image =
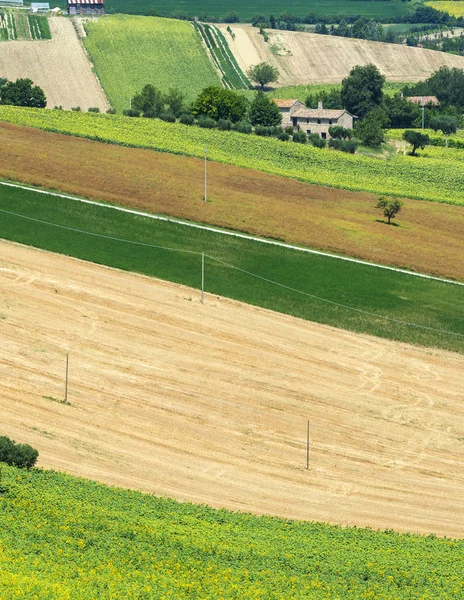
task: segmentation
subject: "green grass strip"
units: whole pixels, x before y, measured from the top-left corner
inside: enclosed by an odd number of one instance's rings
[[[463,287],[321,256],[304,254],[298,251],[184,226],[176,223],[155,221],[149,218],[15,188],[2,188],[0,198],[0,237],[129,271],[134,271],[197,288],[201,286],[201,252],[206,254],[206,291],[309,320],[400,341],[464,352],[464,291]],[[15,216],[19,215],[63,226],[58,227]],[[395,321],[402,321],[420,326],[407,325]],[[453,335],[433,330],[458,334]]]

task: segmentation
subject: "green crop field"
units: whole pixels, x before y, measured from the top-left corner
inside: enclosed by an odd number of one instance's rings
[[[0,13],[0,41],[17,40],[30,40],[51,39],[51,35],[47,17],[42,15],[30,15],[25,12],[7,10]]]
[[[462,167],[464,150],[456,148],[426,147],[419,158],[398,154],[388,158],[346,154],[328,149],[319,149],[309,146],[251,135],[192,127],[148,119],[41,109],[28,109],[0,105],[0,120],[47,130],[130,146],[151,148],[161,151],[192,156],[203,157],[206,146],[211,160],[294,178],[311,183],[361,191],[464,205],[464,173]]]
[[[230,2],[216,2],[212,0],[176,0],[172,2],[165,0],[156,3],[151,0],[105,0],[105,12],[116,13],[145,14],[149,11],[153,11],[162,16],[168,16],[180,14],[191,17],[196,16],[222,17],[233,10],[238,13],[242,21],[250,20],[255,14],[276,15],[286,11],[298,16],[304,16],[310,13],[329,16],[340,15],[362,15],[367,18],[390,18],[407,14],[413,11],[419,0],[404,2],[400,0],[321,0],[288,0],[284,2],[280,0],[253,0],[249,2],[238,0],[231,5]],[[61,0],[57,4],[64,7],[65,3]]]
[[[145,599],[260,600],[305,599],[320,600],[329,598],[395,600],[442,600],[462,597],[464,590],[462,567],[464,559],[464,541],[358,528],[348,528],[229,512],[106,486],[52,471],[38,470],[24,471],[2,465],[0,505],[0,596],[6,600],[12,598],[46,598],[50,600],[99,600],[105,598]]]
[[[220,85],[219,77],[215,72],[203,46],[199,35],[190,22],[150,17],[116,15],[87,23],[86,27],[88,35],[84,41],[104,89],[113,107],[120,111],[129,108],[130,98],[149,83],[165,92],[172,87],[177,87],[185,93],[187,101],[192,101],[205,86],[212,85]]]
[[[0,237],[130,271],[135,271],[197,288],[201,285],[200,267],[202,251],[206,254],[206,291],[306,319],[342,328],[397,340],[464,352],[464,286],[425,279],[401,273],[221,234],[170,222],[165,222],[31,191],[1,186],[0,203]],[[420,327],[397,323],[394,319],[416,324]],[[460,335],[440,333],[426,328],[442,330]]]

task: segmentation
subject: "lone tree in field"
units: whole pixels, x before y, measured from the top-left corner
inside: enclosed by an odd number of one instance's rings
[[[376,208],[379,208],[383,211],[383,215],[388,219],[387,223],[391,225],[391,219],[395,217],[400,211],[403,205],[402,201],[397,199],[382,197],[380,197],[376,206]]]
[[[416,151],[419,148],[424,150],[425,146],[430,144],[430,140],[429,136],[418,131],[410,130],[406,130],[403,134],[403,139],[407,142],[413,146],[413,148],[410,154],[412,156],[417,156]]]
[[[258,83],[261,87],[262,90],[266,84],[277,81],[279,76],[279,72],[276,68],[269,64],[263,62],[249,68],[247,72],[247,75],[250,80]]]

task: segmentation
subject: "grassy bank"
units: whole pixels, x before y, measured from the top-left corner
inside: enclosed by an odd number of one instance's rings
[[[460,286],[433,281],[381,269],[301,252],[169,223],[27,191],[3,187],[0,199],[0,237],[130,271],[135,271],[198,288],[201,284],[201,252],[206,253],[206,291],[317,322],[400,341],[433,346],[460,352],[464,351],[464,288]],[[3,212],[7,211],[63,226],[56,227]],[[428,328],[457,333],[461,336],[439,333]],[[394,320],[417,324],[421,328],[399,323]],[[94,233],[99,235],[87,235],[75,229]],[[120,240],[130,240],[139,244],[127,243]]]
[[[464,176],[461,166],[464,159],[464,150],[453,148],[427,147],[427,155],[420,158],[399,154],[389,159],[347,154],[329,149],[318,149],[312,146],[226,131],[205,129],[155,120],[109,115],[0,106],[0,120],[127,146],[152,148],[161,151],[192,156],[203,157],[205,146],[210,160],[258,170],[301,180],[306,182],[359,191],[464,205]]]

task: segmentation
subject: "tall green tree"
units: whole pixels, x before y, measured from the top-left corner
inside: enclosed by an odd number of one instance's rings
[[[400,211],[404,203],[400,199],[392,198],[380,197],[376,206],[376,208],[380,208],[383,212],[383,215],[388,219],[387,223],[391,225],[391,219],[395,217]]]
[[[279,72],[276,68],[269,64],[263,62],[249,68],[247,72],[248,78],[261,86],[261,90],[265,88],[263,87],[269,83],[277,81],[279,76]]]
[[[236,123],[243,120],[248,110],[249,105],[247,99],[232,90],[227,90],[214,86],[204,88],[193,104],[192,111],[194,115],[210,117],[215,120],[224,119]]]
[[[251,123],[255,126],[259,125],[268,126],[277,126],[281,124],[282,116],[276,104],[267,96],[262,91],[258,91],[256,96],[251,105],[249,114]]]
[[[350,72],[349,76],[342,81],[341,98],[344,108],[354,115],[362,119],[373,109],[377,107],[382,103],[383,97],[383,86],[385,82],[385,78],[380,72],[375,65],[371,64],[364,66],[355,66]]]
[[[384,123],[383,119],[384,115],[383,111],[377,110],[373,110],[362,120],[355,125],[355,133],[357,138],[366,146],[374,148],[379,148],[384,141],[384,132],[383,127]]]
[[[184,102],[185,100],[185,95],[182,91],[177,88],[170,88],[168,92],[164,96],[163,100],[169,111],[177,118],[184,112],[185,108]]]
[[[148,113],[154,117],[158,116],[164,109],[164,98],[162,92],[150,84],[144,86],[141,92],[135,95],[132,101],[132,108],[143,113]]]
[[[18,79],[14,82],[7,82],[0,86],[0,104],[29,107],[41,108],[45,108],[47,102],[45,94],[39,86],[34,86],[33,81],[29,79]]]

